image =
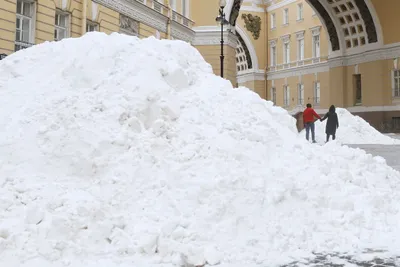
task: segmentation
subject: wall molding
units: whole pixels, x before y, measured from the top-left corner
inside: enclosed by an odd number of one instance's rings
[[[284,0],[280,2],[279,3],[273,4],[268,7],[267,8],[267,12],[270,12],[283,7],[290,4],[297,2],[299,0]]]
[[[171,33],[172,37],[188,42],[190,42],[194,40],[195,36],[195,31],[177,22],[173,21],[171,21]]]
[[[267,80],[272,80],[279,79],[296,76],[303,75],[313,74],[323,72],[329,72],[329,67],[328,62],[321,62],[323,63],[318,63],[291,68],[283,70],[276,72],[268,72],[267,75]]]
[[[221,38],[221,34],[220,30],[218,26],[203,26],[199,27],[192,28],[195,33],[194,38],[190,43],[194,46],[207,46],[220,45]],[[225,29],[224,33],[223,33],[225,44],[235,49],[236,49],[237,45],[237,38],[235,34],[228,28],[229,29]]]
[[[383,48],[365,52],[354,55],[350,55],[342,57],[336,58],[332,58],[328,60],[329,66],[331,68],[339,67],[344,66],[349,66],[376,61],[392,59],[400,57],[400,43],[395,43],[393,44],[385,45]]]
[[[96,3],[102,5],[138,21],[154,28],[162,32],[167,32],[167,25],[168,17],[167,17],[137,1],[117,0],[92,0]]]
[[[237,74],[237,81],[239,84],[251,81],[265,81],[265,71],[260,69],[258,70],[254,70],[244,71]]]

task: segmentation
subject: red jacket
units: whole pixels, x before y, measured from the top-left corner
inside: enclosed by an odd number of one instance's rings
[[[314,122],[314,117],[318,117],[316,118],[321,119],[321,117],[315,112],[313,108],[306,108],[303,113],[303,122],[305,123]]]

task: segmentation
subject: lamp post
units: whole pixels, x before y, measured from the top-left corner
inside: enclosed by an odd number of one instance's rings
[[[220,75],[223,79],[224,75],[224,50],[223,48],[224,44],[223,31],[224,25],[228,24],[229,23],[225,18],[224,8],[226,5],[226,0],[220,0],[219,3],[219,15],[216,19],[216,21],[220,24],[221,28],[221,39],[220,43],[221,47],[220,62]]]

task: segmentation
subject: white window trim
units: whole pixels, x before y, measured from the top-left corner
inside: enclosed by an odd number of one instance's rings
[[[395,71],[400,71],[400,69],[394,69],[391,71],[391,75],[392,91],[392,97],[396,99],[400,99],[400,72],[398,77],[395,77]],[[399,91],[399,95],[397,96],[395,96],[395,89],[396,91],[395,84],[395,79],[398,79],[398,83],[399,87],[397,90]]]
[[[299,21],[303,21],[304,19],[304,7],[303,3],[299,3],[298,5],[297,3],[297,19],[298,23]]]
[[[30,32],[29,41],[29,45],[33,45],[35,44],[36,34],[36,15],[37,5],[36,1],[26,0],[22,0],[22,2],[31,3],[33,8],[32,10],[32,14],[30,26]],[[24,42],[14,40],[14,44],[24,44]],[[21,16],[17,14],[17,18],[19,16]],[[29,47],[30,46],[26,46],[25,48]],[[23,14],[22,16],[24,17]],[[15,40],[15,35],[14,38]]]
[[[291,61],[290,54],[290,34],[288,34],[283,36],[282,35],[281,39],[283,43],[282,47],[283,49],[283,62],[284,68],[289,68],[290,66]],[[286,43],[288,46],[288,58],[286,52],[285,47]]]
[[[100,27],[99,23],[88,20],[87,19],[86,26],[86,32],[90,32],[87,30],[87,28],[89,25],[97,27],[96,28],[96,30],[94,30],[98,32],[100,31]]]
[[[284,9],[283,10],[283,25],[285,26],[289,24],[289,10],[290,9],[286,8]]]
[[[270,46],[270,66],[273,67],[277,66],[277,51],[276,40],[273,40],[269,42]],[[273,52],[273,48],[275,48],[275,58]]]
[[[67,16],[66,21],[66,37],[64,38],[69,38],[71,35],[71,17],[70,13],[62,11],[62,10],[57,9],[56,11],[56,15],[58,14],[62,15]],[[55,27],[56,28],[57,28],[56,24]]]
[[[271,29],[276,29],[276,13],[272,13],[270,16]]]
[[[298,83],[297,89],[299,90],[297,90],[298,96],[298,105],[304,105],[304,84],[302,83]]]
[[[272,87],[271,90],[271,103],[272,101],[275,105],[276,103],[276,87]]]
[[[305,44],[304,35],[305,31],[304,30],[296,32],[297,42],[297,57],[298,65],[303,65],[305,58]],[[300,42],[302,41],[303,42],[302,51],[301,50]],[[302,54],[302,58],[301,56]]]
[[[320,105],[321,99],[321,88],[320,81],[315,81],[314,84],[314,102],[313,100],[314,105]],[[317,88],[319,88],[319,98],[317,92]],[[316,86],[319,85],[318,87]],[[318,98],[318,102],[317,100]]]
[[[289,107],[290,105],[290,89],[289,85],[284,85],[283,90],[284,88],[283,92],[284,90],[283,94],[284,98],[283,100],[285,101],[283,101],[284,107]]]

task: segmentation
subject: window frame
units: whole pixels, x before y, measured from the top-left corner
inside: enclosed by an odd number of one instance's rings
[[[283,11],[283,25],[288,25],[289,23],[289,8],[284,8]]]
[[[283,103],[284,107],[289,107],[290,105],[290,89],[289,85],[284,85],[283,88]]]
[[[60,30],[64,30],[65,32],[65,37],[60,39],[61,38],[56,38],[56,36],[54,37],[55,41],[59,41],[63,39],[71,37],[70,36],[70,14],[59,10],[56,10],[55,19],[56,20],[57,20],[57,16],[61,16],[65,17],[65,27],[56,24],[58,23],[55,21],[55,26],[54,24],[55,30],[54,28],[55,33],[59,31]]]
[[[314,84],[314,104],[316,105],[320,105],[321,95],[321,86],[319,81],[315,81]]]
[[[392,97],[395,98],[400,98],[400,69],[393,69],[392,72]],[[397,89],[396,86],[396,81],[397,83]]]
[[[302,83],[298,83],[297,88],[298,98],[297,96],[298,100],[298,105],[304,105],[304,84]]]
[[[35,36],[36,4],[32,1],[21,0],[17,0],[16,7],[16,22],[15,26],[14,47],[15,52],[29,47],[34,44]],[[28,21],[28,31],[27,29],[28,36],[27,40],[24,40],[24,28],[23,30],[24,21]],[[29,15],[24,14],[25,6],[30,5],[30,10]],[[18,12],[18,6],[21,2],[21,9],[19,14]],[[18,39],[17,37],[18,31],[19,33]]]
[[[297,21],[303,21],[304,19],[304,7],[303,3],[299,3],[298,5],[297,3]]]

